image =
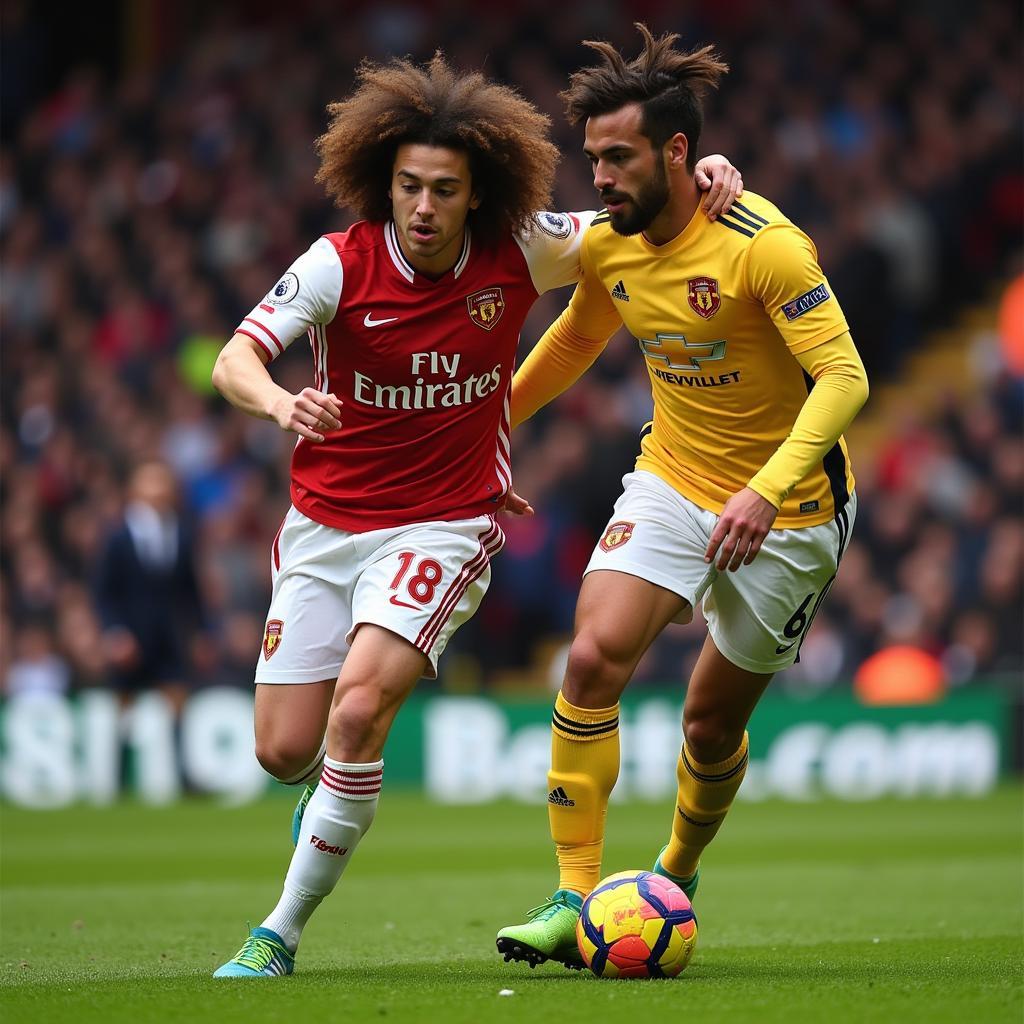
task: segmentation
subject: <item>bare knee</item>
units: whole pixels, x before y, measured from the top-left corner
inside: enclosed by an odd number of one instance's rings
[[[292,780],[310,767],[319,753],[321,740],[295,736],[256,736],[255,751],[257,759],[266,772],[280,781]]]
[[[684,735],[687,751],[698,763],[713,764],[727,759],[738,750],[742,740],[744,730],[742,726],[738,728],[720,717],[711,714],[688,718],[684,722]]]
[[[369,682],[348,686],[335,703],[331,711],[328,728],[330,748],[342,751],[342,759],[356,762],[372,760],[380,756],[391,720],[385,696],[381,687]]]
[[[617,702],[628,681],[633,665],[591,633],[581,632],[574,639],[570,648],[563,691],[566,700],[577,706],[593,708],[610,707]]]

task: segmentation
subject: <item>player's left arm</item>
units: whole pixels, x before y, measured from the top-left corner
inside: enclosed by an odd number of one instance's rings
[[[734,570],[754,560],[788,494],[838,441],[868,397],[868,379],[843,314],[820,267],[811,239],[791,225],[779,225],[765,230],[750,247],[746,272],[749,291],[763,304],[799,365],[814,382],[786,440],[743,488],[729,499],[711,536],[705,556],[708,562],[717,558],[717,568]]]
[[[868,384],[865,368],[848,331],[838,337],[794,355],[802,368],[814,382],[786,440],[747,485],[776,507],[780,506],[794,486],[808,474],[837,442],[868,398]]]

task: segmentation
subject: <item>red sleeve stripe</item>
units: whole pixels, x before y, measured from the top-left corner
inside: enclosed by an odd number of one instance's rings
[[[275,312],[274,307],[264,303],[259,304],[259,308],[269,314],[274,314]]]
[[[255,342],[266,352],[268,359],[273,360],[276,356],[261,339],[257,337],[250,331],[240,326],[235,333],[245,335]]]
[[[280,353],[284,353],[284,347],[272,331],[260,322],[250,317],[246,317],[243,321],[254,325],[264,332],[278,348]]]

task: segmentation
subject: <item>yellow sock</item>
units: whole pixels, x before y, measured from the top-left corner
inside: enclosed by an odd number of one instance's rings
[[[668,845],[661,857],[661,865],[674,875],[688,879],[696,871],[700,855],[717,833],[731,805],[745,774],[748,761],[748,736],[745,732],[739,750],[725,760],[714,764],[701,764],[694,761],[683,745],[677,767],[678,789],[676,812],[673,817],[672,834]]]
[[[559,691],[555,704],[552,722],[552,766],[548,776],[548,806],[551,834],[556,844],[560,875],[559,888],[572,890],[585,896],[599,883],[607,806],[619,769],[619,736],[618,727],[619,705],[602,709],[585,709],[572,706]]]

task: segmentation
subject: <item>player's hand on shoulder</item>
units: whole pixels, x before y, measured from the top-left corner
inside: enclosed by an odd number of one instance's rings
[[[323,393],[311,387],[307,387],[297,394],[287,394],[278,401],[273,410],[273,417],[282,429],[294,432],[311,441],[318,443],[323,442],[327,432],[339,429],[341,425],[341,401],[333,394]]]
[[[700,190],[705,193],[702,199],[702,207],[709,220],[715,220],[720,213],[729,213],[733,204],[743,193],[743,182],[741,172],[731,164],[727,158],[719,154],[714,154],[702,158],[695,166],[695,182]]]
[[[705,554],[705,562],[713,562],[717,558],[716,566],[719,571],[735,571],[742,565],[748,565],[754,560],[778,513],[778,508],[751,488],[745,487],[727,501],[712,533]]]

